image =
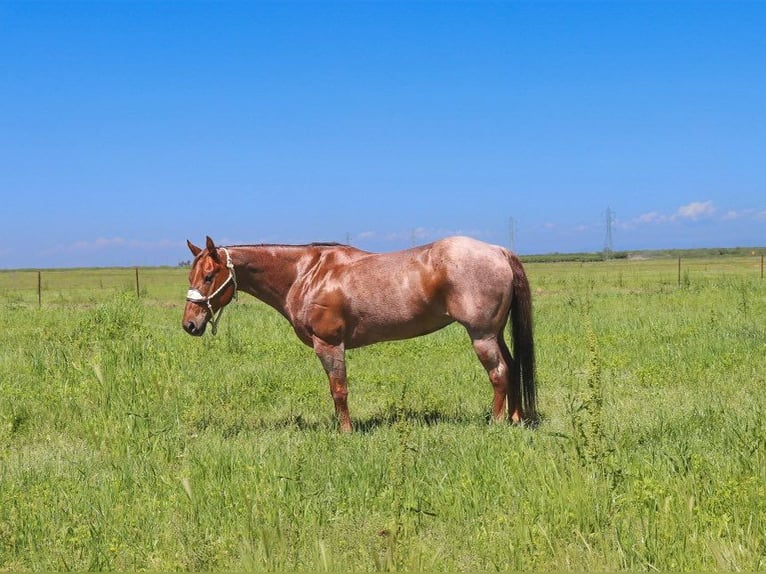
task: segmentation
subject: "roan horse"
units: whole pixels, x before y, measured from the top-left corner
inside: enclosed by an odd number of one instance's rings
[[[487,372],[494,391],[493,419],[503,421],[507,401],[508,418],[513,422],[536,422],[535,366],[530,286],[519,258],[506,249],[465,237],[451,237],[399,252],[376,254],[340,244],[216,246],[208,236],[204,250],[186,241],[195,258],[189,276],[190,287],[183,317],[183,327],[190,335],[201,336],[211,321],[214,334],[223,308],[234,298],[238,289],[246,292],[278,310],[292,325],[300,340],[314,349],[327,374],[341,432],[352,430],[348,408],[345,350],[387,340],[399,340],[428,334],[457,321],[467,329],[477,355]],[[504,330],[510,316],[514,357],[504,340]]]

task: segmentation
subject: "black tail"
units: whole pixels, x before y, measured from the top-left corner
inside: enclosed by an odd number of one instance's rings
[[[536,402],[535,371],[535,355],[533,331],[532,304],[531,292],[528,280],[521,262],[515,254],[510,254],[510,261],[513,274],[513,287],[511,311],[511,333],[513,342],[514,368],[517,369],[522,391],[522,408],[524,419],[528,422],[538,422]]]

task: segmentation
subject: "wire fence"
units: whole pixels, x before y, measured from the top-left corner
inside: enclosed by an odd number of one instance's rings
[[[43,307],[48,306],[95,304],[108,300],[120,292],[131,292],[150,303],[166,303],[183,298],[188,288],[187,277],[189,269],[168,267],[148,268],[98,268],[0,271],[0,298],[8,304]]]
[[[764,280],[764,257],[761,253],[748,256],[677,257],[620,259],[575,263],[533,263],[525,264],[531,281],[556,282],[567,281],[572,282],[585,281],[605,288],[610,285],[630,287],[655,285],[684,287],[685,285],[710,283],[735,280]]]
[[[0,298],[5,304],[42,307],[52,306],[96,304],[108,300],[120,292],[130,292],[151,304],[176,304],[184,299],[188,284],[188,267],[136,268],[98,268],[0,271]],[[680,287],[731,279],[764,279],[764,255],[749,256],[724,256],[704,258],[678,258],[618,260],[599,262],[581,262],[529,263],[525,265],[532,283],[542,287],[558,284],[576,287],[579,282],[603,288],[643,288],[649,285]]]

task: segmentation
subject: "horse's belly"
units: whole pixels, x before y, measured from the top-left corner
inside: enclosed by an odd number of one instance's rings
[[[454,321],[451,317],[444,313],[434,314],[430,313],[418,314],[407,317],[400,317],[389,313],[382,316],[366,315],[361,315],[348,321],[345,344],[347,348],[359,347],[383,341],[398,340],[418,337],[438,330],[448,325]]]

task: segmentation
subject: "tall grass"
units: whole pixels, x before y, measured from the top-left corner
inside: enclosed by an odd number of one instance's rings
[[[65,290],[38,310],[35,299],[2,286],[0,316],[4,330],[0,370],[0,570],[150,569],[155,570],[637,570],[761,570],[766,568],[766,370],[765,285],[751,272],[723,261],[702,263],[679,288],[673,267],[644,262],[527,265],[534,291],[542,424],[535,430],[488,423],[492,390],[463,330],[456,326],[417,340],[372,346],[349,353],[350,407],[357,431],[352,437],[338,434],[325,376],[312,351],[299,343],[286,322],[273,311],[245,296],[227,312],[217,338],[191,339],[179,329],[184,274],[148,285],[139,299],[128,284],[94,296]]]

